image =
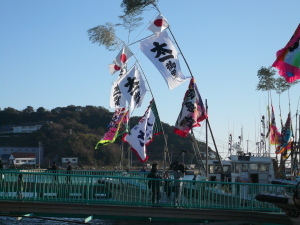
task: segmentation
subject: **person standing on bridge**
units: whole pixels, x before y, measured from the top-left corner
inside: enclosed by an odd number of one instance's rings
[[[155,163],[153,165],[152,163],[152,168],[150,173],[148,174],[147,178],[151,178],[152,179],[148,181],[148,188],[151,189],[152,200],[152,204],[159,203],[160,195],[160,184],[161,182],[157,179],[162,179],[162,178],[158,173],[158,165],[159,164]]]
[[[70,161],[68,161],[67,174],[71,174],[72,168]],[[71,183],[71,177],[69,176],[67,176],[67,183]]]
[[[53,173],[57,173],[57,167],[56,162],[53,162],[53,164],[51,170],[53,170]],[[55,182],[59,181],[58,180],[58,179],[57,175],[53,175],[55,176],[53,177]]]
[[[175,162],[171,164],[171,169],[173,169],[174,179],[174,198],[173,202],[176,208],[179,204],[180,198],[181,198],[182,186],[182,181],[181,181],[185,174],[185,165],[182,163],[178,161]]]
[[[18,175],[17,188],[17,196],[19,199],[23,198],[23,192],[24,186],[23,175],[21,174]]]

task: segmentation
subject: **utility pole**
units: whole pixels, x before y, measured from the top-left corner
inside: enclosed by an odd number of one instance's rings
[[[248,145],[249,140],[247,140],[247,154],[248,152],[248,147],[249,143]]]
[[[208,121],[206,118],[206,179],[208,179],[209,168],[208,167]],[[206,111],[207,112],[208,112],[207,99],[205,99]]]
[[[43,142],[39,141],[39,148],[38,161],[39,167],[38,167],[40,170],[41,166],[40,168],[41,158],[41,153],[42,143]]]

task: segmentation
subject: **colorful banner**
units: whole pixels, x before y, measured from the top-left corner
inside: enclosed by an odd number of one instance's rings
[[[289,112],[285,125],[282,129],[280,141],[280,145],[278,147],[277,145],[276,152],[274,153],[278,154],[282,153],[285,150],[287,150],[289,145],[292,134],[291,123],[291,117]]]
[[[291,83],[299,79],[300,79],[300,49],[299,45],[300,35],[300,25],[298,25],[298,26],[292,37],[285,47],[277,52],[276,57],[276,59],[272,66],[278,69],[281,76],[283,76],[288,83]]]
[[[126,125],[128,121],[128,111],[125,109],[127,108],[119,108],[121,109],[116,109],[111,121],[107,128],[108,128],[108,130],[104,136],[97,144],[95,148],[96,149],[103,145],[106,145],[115,141],[118,136],[122,135],[121,131],[123,128],[123,133],[125,129],[126,131]]]
[[[174,132],[175,133],[185,138],[193,127],[197,127],[201,126],[199,123],[204,120],[208,118],[208,116],[201,97],[194,79],[191,79],[188,89],[185,94],[184,99],[182,104],[182,108],[175,125]]]
[[[276,125],[274,109],[273,110],[273,105],[271,105],[272,110],[271,117],[271,121],[269,127],[269,131],[267,135],[267,138],[268,136],[270,140],[270,144],[273,145],[278,145],[280,142],[281,137],[281,133],[278,130]]]

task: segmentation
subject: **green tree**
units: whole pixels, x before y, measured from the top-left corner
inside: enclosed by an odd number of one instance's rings
[[[265,68],[267,67],[261,67],[260,71],[259,69],[257,75],[259,79],[259,83],[257,85],[256,90],[267,91],[275,90],[275,84],[276,78],[275,80],[274,76],[276,72],[272,67]]]
[[[297,83],[298,83],[298,81],[291,83],[286,82],[286,80],[282,77],[274,78],[275,73],[276,75],[276,70],[271,67],[265,68],[267,67],[261,67],[261,69],[259,69],[257,75],[259,79],[259,82],[256,87],[256,90],[267,91],[275,90],[277,94],[280,94],[285,91],[289,89],[289,88]]]
[[[28,106],[24,109],[23,110],[22,112],[30,114],[28,113],[32,113],[35,112],[34,108],[32,106]]]

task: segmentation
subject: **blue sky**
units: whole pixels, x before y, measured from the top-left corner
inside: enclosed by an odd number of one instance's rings
[[[237,141],[243,127],[244,145],[250,151],[255,152],[256,142],[260,140],[259,135],[262,131],[260,120],[262,115],[266,115],[268,101],[267,92],[255,91],[258,82],[257,73],[261,66],[270,67],[275,59],[276,51],[284,47],[299,24],[298,0],[279,1],[267,0],[252,0],[246,1],[228,0],[202,1],[190,0],[186,1],[160,0],[158,6],[161,12],[166,18],[195,78],[203,100],[207,99],[209,119],[219,151],[226,155],[228,146],[228,134],[233,134],[233,141]],[[0,25],[1,31],[0,42],[0,108],[12,107],[21,110],[29,106],[36,108],[43,107],[50,110],[56,107],[65,107],[69,105],[85,106],[87,105],[102,106],[108,109],[111,85],[118,75],[109,75],[108,66],[116,56],[118,51],[111,52],[88,41],[87,30],[98,25],[103,25],[107,22],[120,23],[118,16],[122,14],[120,6],[121,1],[94,0],[0,0]],[[148,80],[159,110],[161,120],[171,125],[175,125],[188,82],[170,91],[161,75],[139,49],[139,42],[129,47],[138,59]],[[298,107],[300,93],[298,84],[280,96],[282,118],[285,122],[290,107],[293,117]],[[129,43],[137,41],[151,34],[147,29],[148,23],[159,14],[154,10],[143,13],[143,25],[131,35]],[[134,112],[134,116],[142,116],[152,96],[148,92],[142,107]],[[278,125],[279,123],[279,96],[272,92],[272,99]],[[205,124],[200,128],[195,128],[195,134],[198,139],[205,141]],[[117,27],[117,36],[127,42],[127,32]],[[185,75],[190,76],[185,63],[180,56],[181,69]],[[292,121],[296,127],[295,116]],[[209,145],[213,146],[211,139]],[[290,106],[288,100],[290,94]]]

